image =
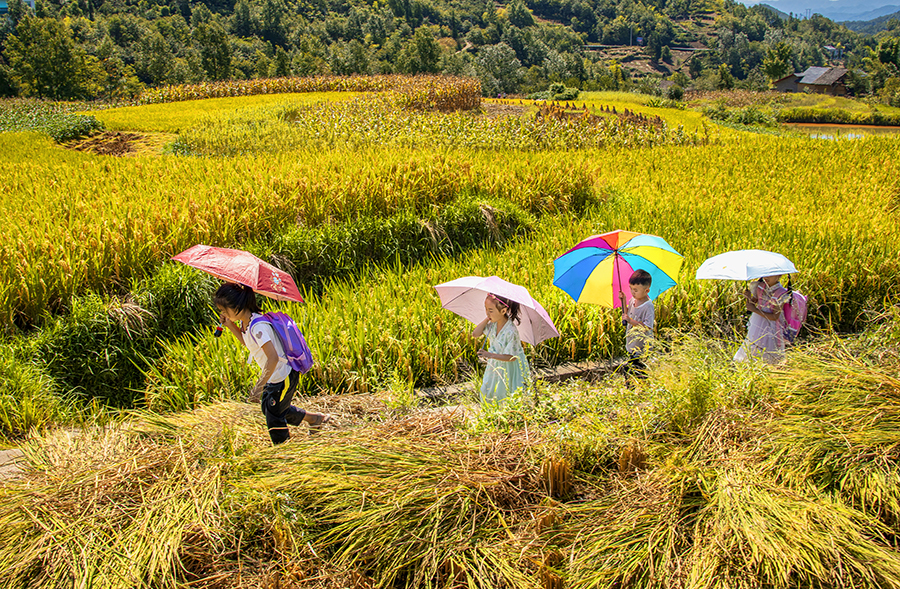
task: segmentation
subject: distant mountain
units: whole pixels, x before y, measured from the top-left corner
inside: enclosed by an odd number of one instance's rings
[[[788,14],[766,3],[761,3],[756,6],[764,7],[768,9],[772,12],[776,14],[777,16],[783,20],[788,18]]]
[[[811,14],[820,14],[836,21],[867,21],[900,11],[900,6],[895,4],[885,5],[883,0],[742,0],[743,4],[750,6],[763,3],[785,14],[791,13],[795,16],[807,16],[807,10]]]
[[[852,21],[842,22],[841,24],[854,31],[866,34],[874,34],[882,30],[886,30],[888,22],[892,19],[900,20],[900,11],[887,15],[864,21]]]
[[[862,14],[856,15],[851,19],[847,19],[847,21],[865,22],[881,18],[886,18],[886,19],[900,11],[900,6],[896,5],[888,5]]]

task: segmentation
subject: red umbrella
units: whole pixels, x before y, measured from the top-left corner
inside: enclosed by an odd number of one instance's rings
[[[304,302],[295,283],[289,274],[269,264],[249,253],[241,250],[215,247],[198,244],[171,258],[194,268],[204,271],[222,280],[248,286],[258,293],[273,299]]]

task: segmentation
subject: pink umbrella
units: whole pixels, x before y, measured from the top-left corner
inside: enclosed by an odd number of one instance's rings
[[[560,335],[545,309],[533,299],[526,288],[503,280],[496,276],[487,277],[469,276],[434,286],[441,299],[442,307],[476,324],[485,319],[484,301],[488,293],[501,296],[520,304],[520,315],[521,323],[517,325],[522,340],[533,345],[550,338]]]
[[[198,244],[171,258],[194,268],[204,271],[222,280],[248,286],[258,293],[273,299],[304,302],[295,283],[289,274],[267,263],[246,251],[202,245]]]

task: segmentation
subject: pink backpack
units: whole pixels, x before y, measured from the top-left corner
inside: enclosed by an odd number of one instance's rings
[[[787,342],[793,343],[807,317],[808,305],[808,298],[800,292],[791,290],[789,300],[783,306],[784,327],[783,332],[784,337]]]
[[[280,312],[268,312],[251,322],[251,326],[258,321],[265,321],[270,323],[281,342],[289,365],[294,370],[304,373],[308,372],[313,365],[314,361],[311,351],[293,319],[287,314]]]

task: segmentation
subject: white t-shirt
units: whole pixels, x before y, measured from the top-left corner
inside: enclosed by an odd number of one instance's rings
[[[254,359],[262,370],[266,364],[266,355],[262,348],[267,342],[272,342],[278,357],[278,365],[267,383],[278,383],[284,381],[290,375],[291,369],[287,361],[282,344],[270,323],[264,319],[254,323],[255,319],[260,318],[261,314],[253,313],[250,319],[250,324],[244,338],[245,343],[250,353],[249,361]]]
[[[633,298],[629,303],[629,316],[641,325],[635,326],[629,323],[626,329],[626,350],[630,353],[641,353],[645,352],[648,341],[653,339],[653,326],[655,318],[654,304],[650,299],[635,307],[635,301]]]

